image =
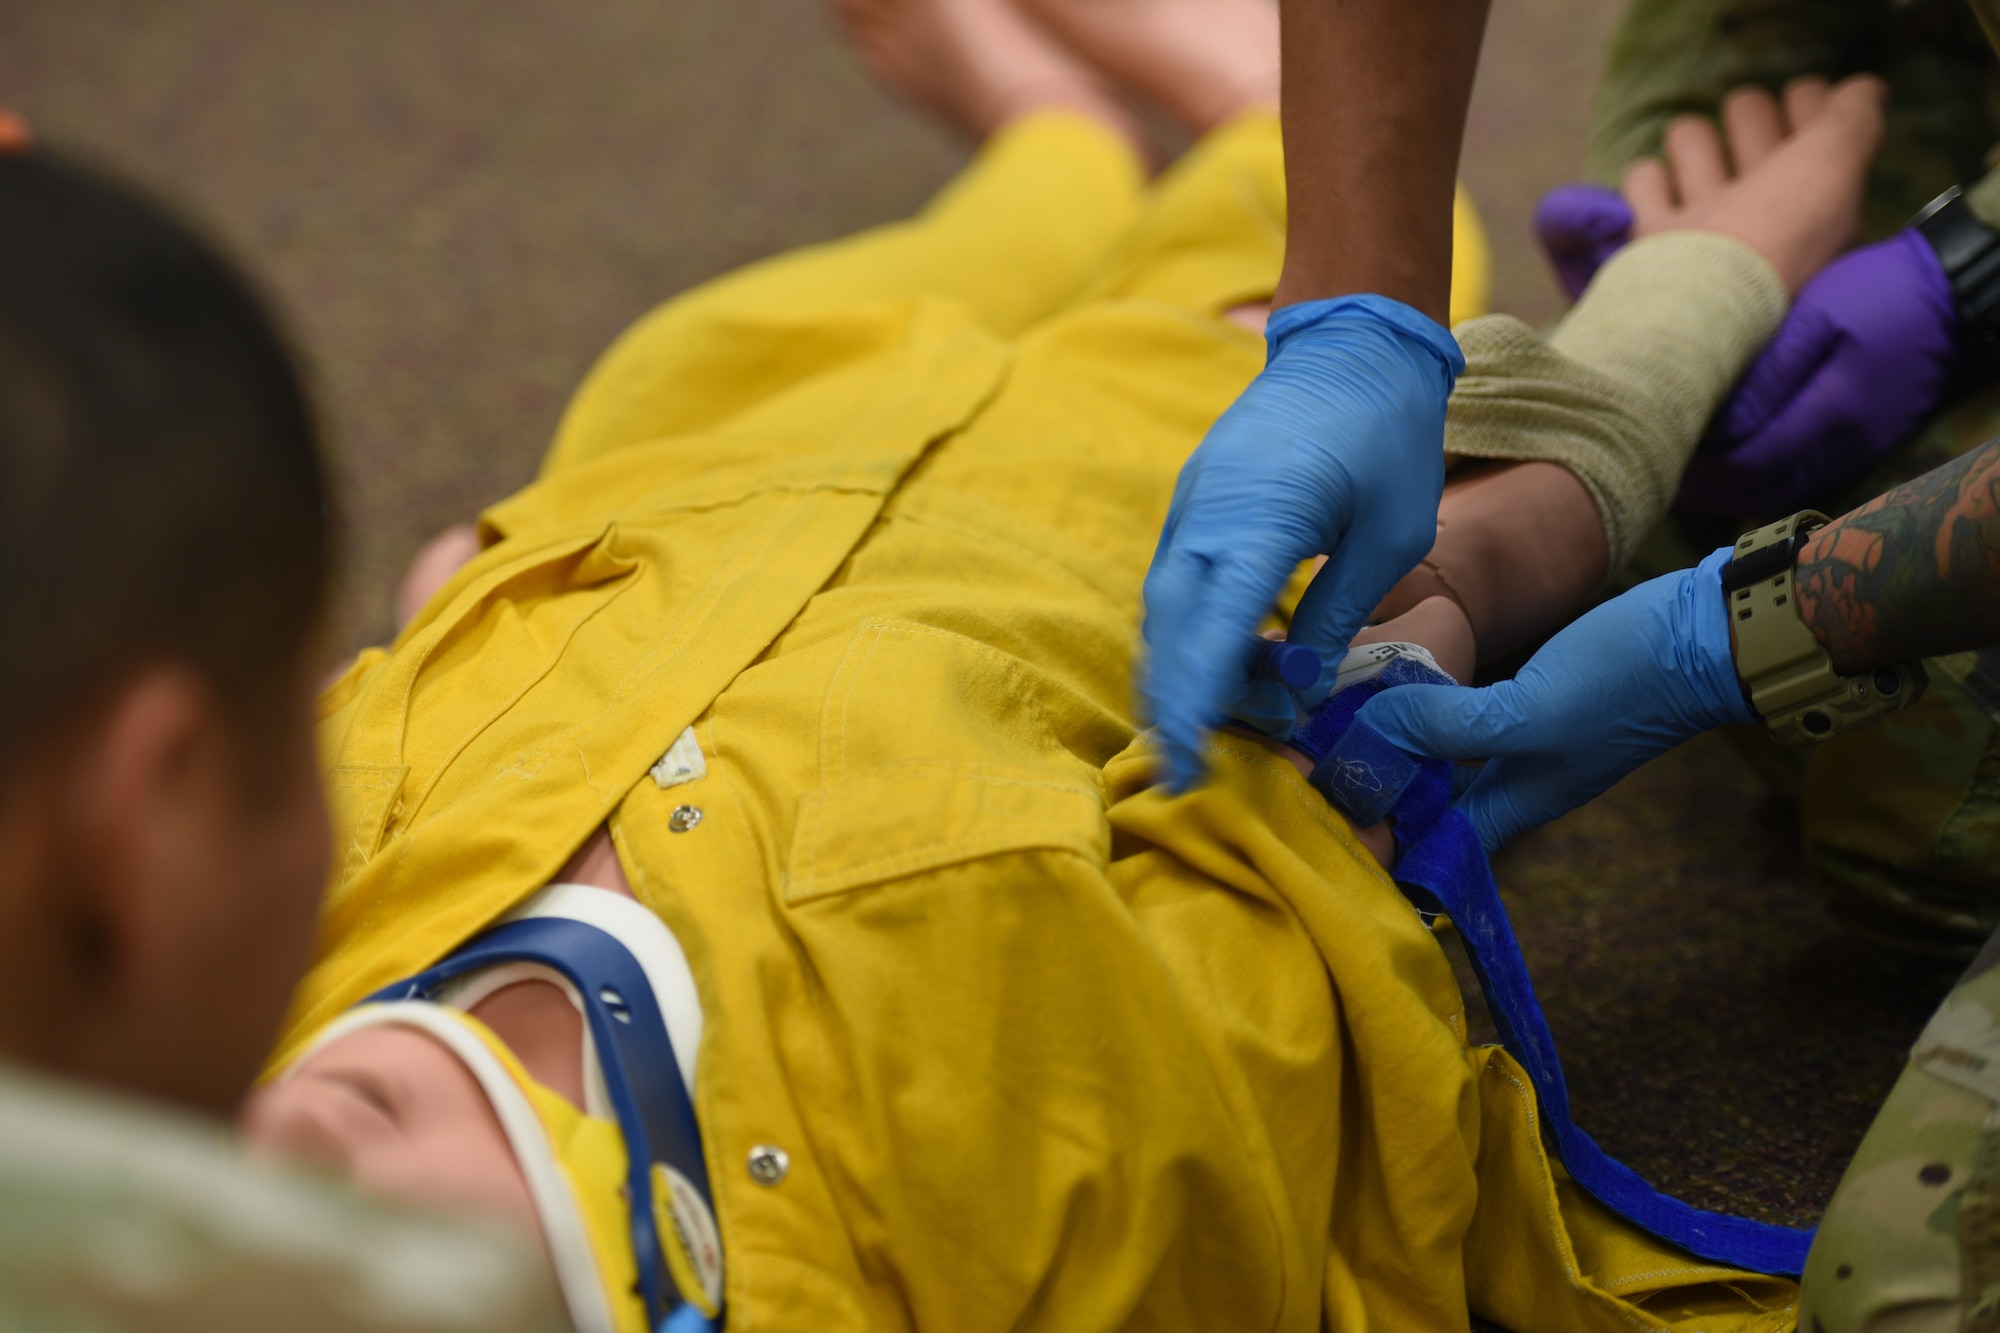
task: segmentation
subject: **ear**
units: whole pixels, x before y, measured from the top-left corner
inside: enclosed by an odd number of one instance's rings
[[[29,948],[41,973],[33,989],[0,985],[0,1009],[24,1011],[41,1028],[38,1062],[60,1071],[227,1114],[251,1082],[307,957],[326,861],[326,821],[311,744],[311,707],[301,666],[299,696],[285,714],[260,725],[257,737],[291,759],[264,774],[247,753],[243,724],[200,677],[177,665],[153,665],[129,676],[85,710],[37,768],[48,873],[19,886],[46,922]]]
[[[78,959],[99,974],[80,978],[110,999],[125,991],[172,937],[174,916],[194,905],[174,902],[201,858],[201,842],[213,835],[215,819],[226,814],[231,755],[214,697],[204,683],[184,668],[161,664],[128,679],[99,710],[66,768],[60,815],[81,901],[75,902],[79,937],[101,942],[101,957]]]
[[[216,830],[216,771],[231,779],[217,711],[209,691],[186,670],[155,666],[126,678],[58,721],[18,768],[7,806],[7,981],[0,999],[0,1026],[10,1052],[52,1070],[175,1096],[182,1055],[172,1036],[171,985],[160,984],[173,967],[176,934],[208,916],[195,898],[203,883],[198,844]],[[181,1041],[199,1043],[204,1037],[198,1024]]]
[[[69,944],[68,973],[58,984],[68,1005],[53,1062],[67,1073],[227,1114],[251,1077],[267,1031],[248,1031],[230,1003],[245,949],[256,949],[257,914],[239,870],[246,789],[232,727],[207,685],[183,668],[161,663],[131,676],[97,706],[70,750],[60,801],[60,859],[68,870],[59,888],[55,937]]]
[[[169,821],[161,791],[174,787],[187,767],[208,710],[202,692],[184,673],[157,671],[133,678],[49,722],[43,734],[14,759],[0,800],[0,1049],[17,1058],[55,1070],[74,1070],[133,1007],[129,972],[157,931],[160,826]]]

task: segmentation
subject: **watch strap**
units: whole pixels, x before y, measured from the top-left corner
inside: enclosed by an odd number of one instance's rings
[[[1813,531],[1829,522],[1824,514],[1808,509],[1743,535],[1720,576],[1731,628],[1738,676],[1776,741],[1789,746],[1810,745],[1911,703],[1927,685],[1927,676],[1919,662],[1853,675],[1842,675],[1798,612],[1795,567],[1797,552]]]
[[[1954,295],[1960,323],[1961,345],[1973,374],[1985,377],[2000,369],[2000,233],[1987,226],[1972,209],[1957,185],[1948,188],[1916,215],[1911,224],[1936,253]]]

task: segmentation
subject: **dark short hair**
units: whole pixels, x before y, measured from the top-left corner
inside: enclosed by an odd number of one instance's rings
[[[34,152],[0,156],[0,645],[0,766],[11,766],[46,727],[148,662],[181,661],[205,678],[231,710],[245,716],[289,690],[329,599],[335,526],[313,413],[301,375],[266,305],[216,248],[141,192],[80,166]]]

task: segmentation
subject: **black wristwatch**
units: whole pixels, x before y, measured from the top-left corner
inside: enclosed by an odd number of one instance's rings
[[[1968,373],[1977,378],[1990,378],[2000,371],[2000,233],[1983,223],[1966,202],[1955,184],[1918,212],[1910,224],[1936,252],[1953,291],[1960,322],[1961,337]]]

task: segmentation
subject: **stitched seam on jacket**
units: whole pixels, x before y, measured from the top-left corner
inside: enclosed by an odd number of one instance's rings
[[[1552,1178],[1544,1202],[1544,1215],[1550,1236],[1556,1243],[1558,1253],[1562,1255],[1566,1274],[1573,1288],[1581,1294],[1596,1296],[1613,1307],[1613,1313],[1628,1326],[1653,1333],[1663,1326],[1635,1316],[1628,1302],[1617,1299],[1593,1280],[1587,1283],[1577,1266],[1567,1238]],[[1526,1110],[1531,1141],[1539,1143],[1539,1106],[1533,1091],[1512,1068],[1496,1059],[1488,1059],[1488,1072],[1496,1071],[1513,1087],[1515,1094]]]

